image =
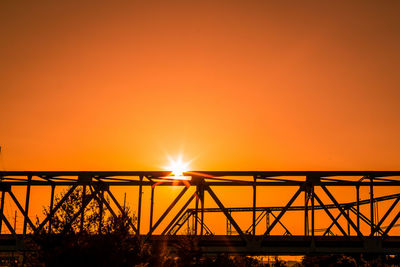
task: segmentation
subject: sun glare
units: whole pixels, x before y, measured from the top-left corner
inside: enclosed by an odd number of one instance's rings
[[[187,162],[183,161],[182,156],[177,157],[179,158],[173,159],[169,157],[169,164],[165,169],[169,171],[172,171],[171,175],[173,179],[189,180],[190,178],[190,176],[184,176],[183,173],[189,171],[189,166],[190,162]]]
[[[170,159],[170,165],[165,169],[172,171],[172,174],[175,176],[182,176],[184,172],[188,171],[189,163],[187,162],[183,162],[181,157],[180,157],[176,160]]]

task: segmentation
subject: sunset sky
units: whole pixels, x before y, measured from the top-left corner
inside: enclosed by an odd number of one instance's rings
[[[169,1],[164,3],[145,1],[107,2],[93,1],[38,2],[2,1],[0,5],[0,100],[2,168],[8,170],[157,170],[168,164],[166,154],[174,156],[182,151],[193,169],[214,170],[300,170],[323,169],[362,170],[399,169],[400,131],[399,84],[400,36],[399,1],[349,1],[325,3],[308,1],[301,3],[257,1]]]
[[[0,166],[1,170],[160,170],[168,164],[168,155],[174,157],[182,153],[193,170],[400,170],[400,108],[399,104],[400,92],[400,34],[400,1],[221,1],[0,1],[0,143],[1,147]]]

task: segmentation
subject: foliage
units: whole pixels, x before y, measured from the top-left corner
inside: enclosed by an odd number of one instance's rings
[[[334,255],[330,255],[308,256],[304,256],[302,260],[302,264],[305,266],[347,266],[349,267],[363,265],[361,262],[357,263],[356,259],[353,257],[345,255],[341,255],[333,254]]]
[[[76,233],[80,232],[81,218],[79,211],[82,207],[83,193],[83,189],[79,187],[74,190],[70,195],[62,204],[52,217],[52,223],[51,232],[55,234],[66,233]],[[108,208],[103,204],[101,210],[99,202],[94,200],[89,202],[85,208],[83,224],[83,231],[90,234],[98,233],[99,225],[104,225],[105,221],[110,220],[110,215],[106,217]],[[55,197],[55,201],[54,208],[59,203],[67,191],[66,191]],[[90,190],[85,189],[85,202],[90,201]],[[50,207],[44,207],[43,214],[47,217],[50,213]],[[49,228],[47,223],[43,229],[44,232],[48,232]],[[133,223],[135,223],[136,216],[132,216]],[[107,197],[106,200],[109,204],[109,200]],[[102,227],[102,232],[105,230]],[[76,217],[74,221],[74,217]]]
[[[115,217],[110,215],[106,216],[106,206],[101,210],[98,201],[92,200],[87,207],[85,213],[82,232],[80,226],[81,221],[79,217],[73,216],[73,214],[79,213],[82,203],[82,190],[76,189],[66,200],[55,214],[53,218],[51,230],[52,234],[48,234],[48,226],[40,233],[33,236],[31,243],[34,252],[29,254],[26,261],[29,266],[123,266],[134,266],[138,264],[146,263],[147,259],[151,257],[150,252],[139,237],[133,234],[129,224],[136,221],[135,215],[126,208]],[[56,198],[56,204],[62,199],[64,193]],[[49,207],[44,208],[44,214],[49,214]],[[101,224],[101,231],[98,230]],[[71,220],[75,217],[77,220]]]

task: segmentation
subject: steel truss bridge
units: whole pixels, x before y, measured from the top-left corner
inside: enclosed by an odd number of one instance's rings
[[[113,193],[113,188],[118,186],[137,187],[138,206],[136,210],[137,222],[129,222],[133,232],[148,242],[156,244],[164,243],[172,248],[177,244],[189,239],[201,253],[226,253],[252,255],[282,255],[344,253],[362,253],[395,254],[400,253],[400,235],[396,235],[395,227],[400,215],[400,210],[397,206],[400,200],[400,171],[196,171],[183,173],[187,180],[179,180],[168,171],[4,171],[0,173],[0,189],[1,193],[0,216],[0,251],[24,251],[24,240],[30,235],[47,229],[48,234],[52,234],[52,218],[75,190],[81,189],[82,204],[78,211],[72,216],[72,220],[80,220],[82,228],[84,215],[90,202],[97,201],[101,210],[105,206],[112,217],[124,209]],[[34,225],[31,212],[31,188],[36,186],[49,187],[51,193],[48,202],[49,214]],[[245,187],[252,189],[252,202],[246,207],[228,207],[213,190],[218,187],[219,193],[229,187],[235,187],[236,193]],[[257,195],[264,188],[275,188],[286,187],[296,191],[287,202],[283,200],[281,206],[258,206]],[[181,190],[159,217],[155,218],[154,213],[155,204],[154,197],[158,187],[179,186]],[[205,216],[209,213],[220,213],[225,217],[227,231],[225,235],[215,234],[212,228],[205,224]],[[16,206],[23,219],[23,227],[17,231],[4,212],[4,208],[9,202]],[[145,187],[151,189],[149,225],[144,229],[142,221],[142,194]],[[304,230],[292,229],[282,219],[288,212],[296,211],[302,214],[295,218]],[[250,213],[252,224],[243,228],[231,214],[238,212]],[[343,194],[343,188],[354,190],[353,201],[349,202],[339,201],[339,194]],[[62,199],[55,203],[55,188],[69,186]],[[23,187],[26,193],[23,199],[17,199],[15,192],[17,187]],[[395,194],[373,195],[382,188],[385,192],[395,190]],[[207,194],[215,207],[206,207],[204,199]],[[386,209],[380,211],[380,217],[377,211],[378,204],[386,202]],[[369,193],[368,198],[360,199],[360,188]],[[316,228],[316,222],[327,224],[322,228]],[[284,234],[275,234],[278,227],[284,230]],[[296,200],[303,200],[302,205],[294,205]],[[320,220],[321,214],[330,219]],[[265,219],[265,227],[260,224]],[[103,225],[99,224],[99,234]],[[164,203],[170,200],[162,199]]]

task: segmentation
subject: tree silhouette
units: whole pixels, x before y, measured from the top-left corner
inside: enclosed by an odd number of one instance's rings
[[[81,230],[81,217],[75,215],[79,213],[82,206],[82,189],[76,189],[66,200],[60,207],[54,215],[52,221],[51,234],[49,234],[49,227],[47,226],[39,233],[33,236],[31,244],[34,252],[28,254],[25,261],[28,266],[132,266],[140,264],[146,264],[151,257],[149,247],[136,235],[135,235],[130,227],[130,221],[136,222],[136,218],[132,211],[127,207],[115,217],[109,214],[106,207],[100,208],[100,199],[95,197],[87,206],[84,213],[83,227]],[[67,191],[65,191],[55,198],[55,206],[59,202]],[[49,207],[45,207],[43,211],[45,215],[49,214]],[[102,225],[101,232],[98,231],[101,224]],[[93,189],[92,192],[85,192],[93,194]]]

